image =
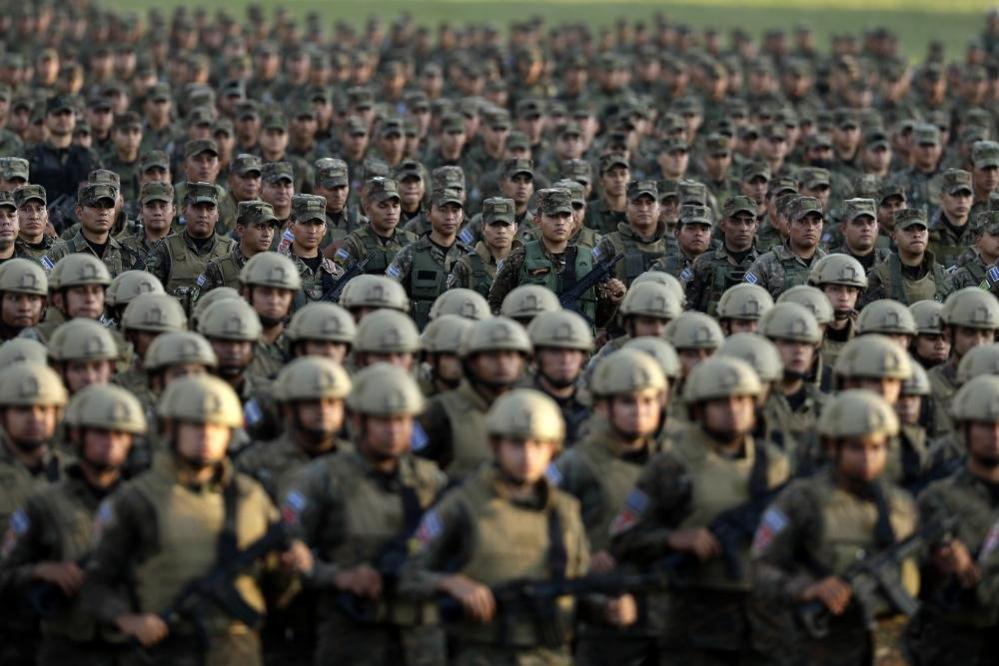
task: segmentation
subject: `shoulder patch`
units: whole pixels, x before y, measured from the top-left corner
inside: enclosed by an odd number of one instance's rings
[[[295,525],[299,523],[300,516],[307,504],[305,497],[297,490],[292,490],[286,496],[281,509],[282,519],[286,524]]]
[[[744,282],[755,285],[759,282],[759,278],[752,272],[747,272],[744,276]]]
[[[600,260],[603,254],[603,252],[600,243],[592,248],[591,252],[591,256],[593,260],[598,261]]]
[[[545,476],[550,483],[556,487],[560,486],[563,478],[561,473],[555,463],[550,463],[545,471]]]
[[[680,273],[679,278],[681,282],[687,282],[693,277],[693,273],[690,267],[687,267]]]
[[[458,239],[462,242],[467,245],[472,245],[475,240],[474,234],[469,227],[463,228],[458,235]]]
[[[54,262],[46,255],[43,255],[39,260],[39,261],[43,268],[46,272],[50,272],[54,266]]]
[[[773,540],[780,533],[788,526],[789,520],[785,514],[777,507],[771,507],[765,513],[756,532],[752,545],[752,553],[758,553],[765,549]]]
[[[431,509],[425,513],[421,521],[415,534],[416,539],[423,547],[427,546],[439,537],[443,532],[444,524],[436,510]]]
[[[497,274],[501,271],[503,267],[505,262],[505,258],[497,261],[496,268]]]
[[[263,412],[256,399],[251,399],[244,405],[244,415],[247,425],[253,426],[260,422],[263,417]]]
[[[644,492],[635,487],[629,494],[626,499],[623,507],[616,517],[610,527],[610,532],[612,535],[621,533],[626,531],[633,527],[637,522],[640,515],[647,507],[649,502],[649,498]]]
[[[335,254],[335,258],[345,260],[350,257],[350,252],[344,247],[342,247],[337,250]]]
[[[102,501],[98,508],[95,518],[91,539],[91,543],[95,545],[98,543],[105,529],[111,524],[114,519],[114,514],[113,505],[110,498]]]
[[[8,530],[4,536],[0,552],[4,558],[8,557],[15,547],[20,536],[26,533],[30,527],[30,520],[23,509],[18,509],[10,518]]]
[[[386,276],[397,280],[401,277],[401,272],[400,267],[394,262],[390,265],[389,265],[385,272]]]
[[[991,281],[995,282],[999,281],[999,266],[992,266],[988,271],[988,276]]]
[[[200,274],[196,280],[196,285],[199,287],[203,287],[207,279],[206,275],[207,274],[204,273]]]
[[[418,452],[425,449],[429,441],[429,437],[418,421],[414,421],[411,436],[411,452]]]

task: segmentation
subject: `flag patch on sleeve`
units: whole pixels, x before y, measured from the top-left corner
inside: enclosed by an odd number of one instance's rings
[[[647,495],[642,491],[636,488],[629,493],[625,501],[624,506],[612,523],[610,530],[611,534],[617,534],[626,531],[632,527],[637,523],[639,517],[648,505],[649,499]]]
[[[752,549],[754,553],[759,552],[766,548],[773,540],[778,535],[787,527],[789,522],[787,517],[779,508],[773,507],[766,511],[757,530],[753,540]]]

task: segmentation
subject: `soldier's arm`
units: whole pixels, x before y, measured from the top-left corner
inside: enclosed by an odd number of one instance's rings
[[[324,528],[328,518],[335,519],[338,513],[336,506],[336,489],[323,461],[316,461],[301,471],[292,489],[288,492],[283,500],[281,512],[284,520],[314,553],[314,565],[312,570],[306,577],[305,582],[309,587],[332,588],[335,584],[335,577],[339,570],[338,566],[333,562],[323,559],[318,555],[330,545],[321,542],[325,534]]]
[[[885,298],[885,289],[878,271],[872,269],[868,275],[868,286],[866,290],[862,292],[858,301],[858,311],[871,302]]]
[[[804,590],[815,581],[815,577],[800,559],[806,544],[817,540],[820,518],[820,512],[811,494],[805,491],[802,483],[796,483],[782,492],[764,514],[758,527],[751,549],[753,585],[755,591],[764,599],[778,605],[799,600]]]
[[[554,470],[549,472],[548,479],[562,490],[570,494],[580,502],[580,512],[583,523],[589,534],[599,524],[602,511],[602,495],[598,481],[591,468],[578,453],[571,450],[564,454],[553,464]]]
[[[445,469],[451,462],[453,455],[453,445],[452,426],[446,410],[440,400],[435,398],[430,400],[424,412],[419,416],[417,424],[423,431],[423,440],[425,444],[415,453],[419,456],[436,462],[441,469]]]
[[[343,241],[339,248],[332,254],[333,261],[346,269],[348,269],[359,260],[362,251],[356,239],[349,234]]]
[[[687,282],[685,286],[686,299],[688,308],[706,313],[708,303],[703,302],[704,290],[704,278],[710,267],[710,263],[703,261],[700,256],[693,264],[691,270],[691,277]]]
[[[404,288],[409,284],[409,275],[412,265],[412,246],[408,245],[398,252],[392,261],[386,269],[385,276],[403,285]]]
[[[753,262],[744,274],[743,281],[748,283],[755,284],[769,291],[769,272],[764,258],[770,255],[766,253]]]
[[[22,594],[34,579],[34,566],[52,555],[44,549],[42,533],[46,526],[43,518],[36,509],[33,502],[29,499],[25,506],[12,515],[3,543],[2,558],[0,562],[0,597],[10,599],[11,595]]]
[[[491,309],[494,314],[499,314],[502,303],[507,294],[518,286],[518,274],[525,258],[525,254],[522,248],[513,251],[502,263],[497,272],[487,298]]]
[[[414,546],[400,572],[398,590],[404,596],[420,598],[431,598],[442,592],[442,583],[455,571],[459,570],[469,558],[471,549],[470,536],[470,519],[460,497],[461,488],[455,488],[444,496],[441,501],[425,513],[415,533]]]
[[[446,281],[446,289],[461,288],[471,288],[471,277],[465,262],[458,259],[453,265]]]
[[[166,245],[165,240],[159,240],[151,249],[146,261],[146,271],[154,275],[165,285],[167,284],[170,271],[170,260]]]

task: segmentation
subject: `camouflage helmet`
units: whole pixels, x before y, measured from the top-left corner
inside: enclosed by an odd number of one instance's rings
[[[221,339],[226,340],[256,342],[262,334],[262,326],[255,310],[244,299],[230,299],[226,298],[215,302],[203,311],[198,322],[198,332],[207,338]]]
[[[983,330],[994,330],[999,329],[999,302],[994,295],[976,286],[971,286],[959,290],[949,295],[945,301],[940,314],[941,321],[944,325]]]
[[[148,371],[155,371],[172,366],[192,364],[202,365],[208,368],[215,368],[218,364],[216,354],[210,343],[200,334],[187,331],[170,331],[157,336],[149,346],[143,360],[143,368]]]
[[[683,310],[683,306],[671,288],[659,283],[648,281],[643,283],[633,284],[626,293],[619,307],[619,312],[622,317],[637,316],[652,317],[669,321],[679,317]]]
[[[781,294],[776,301],[777,304],[789,302],[796,303],[805,307],[811,312],[820,326],[829,325],[834,319],[834,313],[831,303],[824,293],[816,287],[804,285],[799,285],[790,288]]]
[[[941,312],[943,308],[943,304],[939,302],[931,300],[923,300],[915,302],[908,307],[915,321],[918,335],[941,335],[943,331],[943,325],[941,319]]]
[[[118,360],[119,350],[112,334],[109,330],[93,320],[84,318],[75,318],[60,325],[53,333],[48,343],[48,352],[51,359],[58,362],[77,361]]]
[[[374,312],[365,317],[358,326],[354,346],[355,352],[366,353],[386,354],[393,353],[417,353],[420,348],[420,341],[419,334],[415,325],[409,317],[399,311],[386,309]]]
[[[583,317],[576,313],[568,310],[561,310],[554,312],[547,312],[537,315],[528,326],[527,331],[534,349],[541,348],[571,349],[587,352],[592,352],[594,344],[593,337],[589,324]]]
[[[686,307],[686,294],[685,289],[681,282],[674,276],[663,271],[649,270],[640,274],[632,281],[631,286],[647,282],[653,282],[664,285],[672,290],[677,298],[680,302],[682,307]]]
[[[429,322],[422,333],[420,339],[422,350],[428,354],[435,354],[439,353],[456,355],[460,347],[463,337],[472,326],[474,321],[455,314],[444,314]]]
[[[23,362],[31,362],[45,365],[48,361],[48,351],[44,344],[34,339],[17,337],[0,344],[0,368],[5,368],[14,363]]]
[[[878,435],[893,437],[899,433],[899,420],[894,410],[879,394],[863,389],[852,389],[839,392],[832,396],[819,417],[817,428],[820,435],[834,439]]]
[[[512,320],[504,317],[496,318],[475,322],[463,339],[459,354],[463,358],[481,352],[508,350],[516,351],[526,355],[532,353],[532,346],[527,333],[523,326]]]
[[[256,254],[245,263],[239,274],[239,281],[242,286],[263,286],[294,291],[299,291],[302,287],[300,273],[290,258],[273,251],[267,251]]]
[[[295,359],[283,367],[277,376],[274,389],[276,399],[281,402],[310,401],[325,399],[345,399],[351,390],[351,379],[342,366],[326,358],[314,356],[305,356]]]
[[[520,440],[538,440],[558,443],[560,445],[565,436],[565,425],[562,413],[557,404],[548,395],[533,389],[519,388],[502,395],[492,405],[486,416],[485,423],[487,432],[490,436],[503,437]]]
[[[0,371],[0,407],[17,406],[23,407],[32,406],[64,406],[67,400],[67,392],[58,374],[47,366],[28,361],[14,364]]]
[[[717,349],[722,343],[724,335],[717,321],[704,313],[690,310],[684,312],[666,326],[664,336],[676,350],[689,349]]]
[[[721,357],[713,356],[694,367],[686,379],[682,395],[688,405],[704,401],[739,396],[761,396],[763,389],[759,377],[748,363],[733,357]]]
[[[501,316],[517,320],[531,319],[544,312],[553,312],[561,310],[561,305],[555,293],[542,285],[526,284],[515,288],[508,293],[501,304],[500,312]]]
[[[767,312],[761,321],[760,331],[763,335],[772,340],[787,340],[815,345],[821,344],[822,334],[816,319],[810,310],[803,306],[792,302],[785,302],[777,304]]]
[[[24,258],[14,257],[4,262],[0,267],[0,292],[18,293],[45,297],[48,293],[49,280],[39,263]]]
[[[950,410],[955,421],[976,421],[990,423],[999,422],[999,377],[992,375],[980,375],[971,379],[958,390],[951,401]]]
[[[493,317],[488,304],[482,295],[470,289],[458,288],[453,288],[446,291],[437,298],[432,305],[428,317],[432,320],[444,314],[455,314],[467,319],[477,321]]]
[[[857,331],[858,335],[873,333],[892,335],[916,335],[917,331],[915,321],[910,310],[898,301],[891,299],[879,299],[868,304],[862,309],[857,321]]]
[[[133,299],[127,306],[122,316],[122,332],[139,331],[159,333],[170,331],[182,331],[187,329],[187,318],[183,308],[178,300],[170,295],[159,293],[144,293]]]
[[[894,379],[905,380],[911,375],[911,362],[908,353],[892,340],[877,334],[871,334],[855,338],[845,344],[835,362],[834,373],[838,376],[849,378]]]
[[[48,277],[49,289],[55,291],[71,287],[97,284],[107,287],[111,282],[111,276],[105,264],[94,256],[86,253],[72,253],[59,260],[52,269]]]
[[[865,270],[858,260],[848,254],[838,253],[833,253],[820,258],[812,267],[808,277],[808,284],[819,287],[826,284],[832,284],[856,287],[860,289],[867,289],[868,281]]]
[[[314,340],[353,344],[357,331],[353,318],[345,309],[332,303],[320,301],[307,304],[294,313],[285,332],[291,342]]]
[[[911,363],[911,373],[910,377],[904,380],[902,386],[901,395],[910,395],[927,396],[931,394],[932,389],[928,375],[921,365],[917,363]]]
[[[197,330],[200,321],[205,310],[216,302],[229,299],[242,299],[239,293],[235,288],[222,286],[215,288],[199,296],[194,306],[189,325],[193,330]]]
[[[974,378],[983,375],[999,375],[999,342],[983,345],[978,345],[969,350],[960,360],[957,370],[957,385],[962,385]]]
[[[422,412],[425,404],[423,396],[417,384],[409,374],[400,368],[384,363],[377,363],[363,369],[354,376],[352,389],[347,397],[347,404],[351,411],[355,413],[381,417],[396,416],[414,416]]]
[[[113,278],[106,292],[105,299],[106,305],[110,307],[126,306],[134,299],[143,294],[165,294],[164,286],[157,277],[149,272],[137,270],[128,270]]]
[[[760,286],[748,283],[739,283],[727,289],[719,299],[716,310],[717,318],[722,319],[730,319],[748,321],[758,321],[775,304],[772,296]]]
[[[147,425],[143,408],[140,402],[130,391],[113,384],[96,384],[87,386],[74,395],[68,404],[64,416],[64,421],[67,425],[75,427],[92,428],[141,435],[146,433]]]
[[[762,335],[747,332],[734,334],[726,338],[717,351],[716,356],[737,358],[749,364],[757,374],[761,381],[768,383],[776,382],[783,377],[783,363],[777,347],[767,338]]]
[[[166,387],[157,405],[157,414],[161,419],[222,426],[235,429],[243,426],[243,410],[238,396],[228,383],[212,375],[192,375],[176,379]]]
[[[385,308],[405,312],[409,311],[409,300],[403,287],[398,283],[391,279],[381,275],[363,274],[356,277],[347,283],[340,296],[340,305],[349,310],[360,308],[380,309]]]
[[[666,377],[658,363],[651,355],[636,349],[626,349],[622,348],[608,355],[599,361],[593,375],[590,385],[592,393],[599,397],[627,394],[632,394],[650,389],[664,392],[667,388]]]
[[[651,356],[655,359],[667,380],[671,381],[681,377],[682,371],[679,356],[671,344],[660,338],[647,336],[629,339],[621,349],[631,349],[641,351]]]

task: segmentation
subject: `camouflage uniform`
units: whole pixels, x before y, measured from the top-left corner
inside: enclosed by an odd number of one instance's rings
[[[689,276],[684,280],[688,307],[715,316],[717,305],[723,293],[731,287],[742,282],[746,271],[759,257],[759,253],[755,247],[751,247],[738,258],[728,249],[724,239],[716,249],[707,251],[693,261],[688,270]],[[730,219],[738,213],[746,213],[756,216],[755,203],[747,197],[737,196],[726,202],[723,214]]]
[[[593,253],[596,259],[612,257],[624,253],[624,258],[614,266],[613,275],[628,285],[641,274],[649,270],[663,270],[655,266],[662,266],[663,256],[667,251],[667,232],[663,224],[658,224],[652,238],[647,240],[642,237],[626,222],[617,224],[616,230],[603,236]],[[628,193],[629,199],[635,199],[644,195],[649,196],[658,201],[658,188],[655,181],[637,181],[630,184]]]
[[[885,298],[891,298],[909,306],[918,300],[934,300],[941,301],[946,297],[948,282],[943,266],[936,262],[934,254],[927,249],[919,270],[925,274],[916,281],[907,276],[897,253],[893,253],[883,262],[875,267],[868,275],[869,285],[861,300],[861,307],[872,301]],[[917,209],[905,209],[896,213],[896,228],[906,228],[916,225],[926,226],[925,214]]]
[[[767,290],[775,299],[786,290],[794,286],[805,284],[810,270],[815,261],[823,257],[826,253],[820,249],[816,249],[815,253],[808,262],[792,252],[788,244],[784,243],[759,256],[746,272],[742,281],[752,284],[757,284]]]
[[[972,248],[971,257],[965,257],[957,262],[956,269],[948,274],[945,292],[950,293],[969,286],[976,286],[987,290],[989,286],[987,272],[989,267],[983,260],[977,248]]]
[[[383,274],[401,249],[418,240],[413,234],[398,228],[394,230],[392,236],[386,238],[379,235],[369,226],[364,226],[347,235],[334,256],[334,261],[341,266],[348,270],[357,262],[368,259],[364,272],[370,274]]]
[[[972,232],[973,220],[970,215],[963,226],[953,227],[946,218],[942,206],[935,213],[929,222],[929,242],[928,247],[933,253],[941,265],[947,268],[957,265],[956,260],[965,251],[967,246],[972,240]],[[955,194],[962,191],[973,192],[971,173],[953,168],[940,174],[941,189],[950,194]]]
[[[446,289],[459,288],[471,289],[487,297],[498,270],[499,263],[493,256],[483,241],[479,241],[471,251],[457,259],[453,264],[445,285]]]

